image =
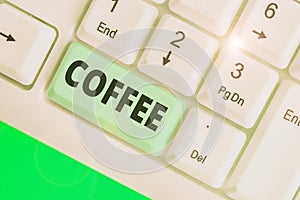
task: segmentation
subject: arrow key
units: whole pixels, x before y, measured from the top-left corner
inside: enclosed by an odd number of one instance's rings
[[[249,1],[236,26],[231,37],[233,44],[245,50],[259,58],[280,69],[286,68],[291,60],[300,42],[300,25],[299,21],[300,17],[300,4],[295,1],[278,0],[274,1],[266,0],[249,0]]]
[[[264,32],[263,31],[259,32],[255,30],[251,31],[256,34],[258,36],[257,39],[263,39],[267,38]]]
[[[172,51],[169,51],[167,56],[165,57],[163,57],[163,64],[164,66],[170,62],[170,60],[171,62],[170,57],[172,53]]]
[[[211,59],[215,54],[218,47],[218,42],[196,29],[170,15],[164,15],[162,18],[149,43],[142,56],[138,66],[139,70],[179,92],[187,96],[192,96],[196,91],[203,74],[207,69],[211,62]]]
[[[7,35],[1,32],[0,31],[0,35],[4,37],[5,39],[6,37],[6,41],[15,41],[15,40],[11,34]]]
[[[30,16],[6,4],[0,4],[0,54],[0,73],[1,73],[24,85],[28,85],[32,84],[53,43],[56,36],[56,33],[54,29]]]

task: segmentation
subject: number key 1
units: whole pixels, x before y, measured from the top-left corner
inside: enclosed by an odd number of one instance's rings
[[[149,31],[132,31],[141,29],[145,27],[152,27],[153,24],[158,14],[158,12],[156,8],[140,0],[129,0],[125,1],[113,0],[108,1],[98,0],[94,0],[91,5],[77,32],[79,39],[115,58],[119,59],[122,62],[128,64],[132,64],[137,57],[138,51],[131,51],[133,50],[140,49],[147,36]],[[131,10],[134,10],[134,15],[130,14]],[[124,55],[124,52],[132,52]],[[126,37],[126,39],[120,38],[121,37]]]
[[[117,5],[119,0],[112,0],[114,3],[112,7],[110,12],[114,12],[115,9]]]

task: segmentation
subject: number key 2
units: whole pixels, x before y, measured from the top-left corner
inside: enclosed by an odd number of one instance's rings
[[[219,45],[217,41],[189,25],[170,15],[164,15],[160,21],[139,63],[139,70],[165,84],[177,91],[187,96],[191,96],[195,94],[202,77],[200,73],[206,71],[209,66],[211,59],[215,54]],[[200,63],[202,64],[197,66],[198,70],[193,66]]]

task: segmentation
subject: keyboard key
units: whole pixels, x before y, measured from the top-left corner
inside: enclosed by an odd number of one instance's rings
[[[158,4],[162,4],[166,1],[164,0],[151,0],[154,2]]]
[[[171,0],[169,4],[170,9],[176,13],[184,17],[194,23],[205,28],[206,29],[219,36],[225,35],[235,16],[240,6],[243,1],[241,0],[225,0],[221,1],[217,0]]]
[[[146,80],[104,57],[94,52],[89,48],[77,43],[72,43],[64,57],[48,90],[48,97],[53,101],[109,132],[117,136],[139,148],[154,155],[159,155],[175,132],[186,109],[185,103],[177,98],[173,94]]]
[[[218,42],[198,30],[175,18],[169,15],[165,15],[158,24],[158,27],[155,31],[139,63],[139,70],[152,77],[164,83],[170,87],[187,96],[190,96],[194,94],[201,80],[201,76],[207,69],[211,62],[211,58],[215,55],[218,47]]]
[[[273,90],[279,78],[276,72],[255,61],[233,48],[227,47],[229,48],[223,50],[218,57],[215,63],[215,67],[210,72],[198,94],[198,101],[202,104],[227,117],[233,121],[247,128],[251,128],[255,123]]]
[[[294,1],[278,0],[274,1],[266,0],[250,0],[236,27],[231,38],[234,41],[243,49],[279,68],[282,69],[287,67],[299,44],[300,40],[300,24],[298,19],[300,18],[300,4]]]
[[[220,119],[211,119],[218,117],[207,113],[194,107],[188,114],[184,121],[169,150],[167,155],[173,161],[175,157],[180,159],[171,165],[179,169],[213,187],[220,187],[223,183],[227,175],[239,153],[246,139],[246,135],[242,132],[233,127],[230,126]],[[215,146],[210,154],[206,155],[201,154],[203,143],[208,134],[212,134],[212,132],[220,132],[220,138],[216,138],[216,142]],[[185,149],[188,145],[183,143],[187,137],[187,134],[194,134],[195,138],[190,146],[186,152]],[[196,124],[196,134],[193,133],[194,124]],[[216,125],[212,120],[216,120],[220,123]],[[183,156],[179,158],[183,152],[185,152]],[[212,126],[219,126],[220,127],[214,127]],[[187,142],[191,143],[192,140]]]
[[[300,183],[300,163],[299,156],[300,148],[299,144],[300,138],[300,106],[299,102],[300,96],[300,86],[291,81],[283,82],[259,126],[245,152],[227,186],[227,194],[233,198],[242,200],[257,199],[291,200],[295,195]]]
[[[138,53],[137,49],[140,49],[150,29],[135,31],[133,30],[153,27],[152,26],[158,14],[157,8],[151,6],[140,0],[114,1],[95,0],[92,3],[77,33],[78,37],[83,41],[115,58],[117,58],[121,61],[127,64],[133,64]],[[122,36],[122,33],[129,32],[130,32]]]
[[[299,80],[300,80],[300,52],[299,50],[294,59],[295,60],[293,60],[289,70],[290,74],[295,78]]]
[[[56,33],[54,29],[47,25],[42,23],[31,16],[20,11],[6,4],[0,4],[0,17],[1,21],[0,28],[0,72],[7,76],[24,85],[28,85],[32,84],[56,37]]]

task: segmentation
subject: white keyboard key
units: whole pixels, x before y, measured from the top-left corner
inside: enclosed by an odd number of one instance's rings
[[[260,58],[281,69],[286,68],[297,48],[300,41],[300,25],[299,21],[300,17],[300,4],[290,0],[278,0],[274,1],[268,0],[250,0],[236,27],[231,38],[234,42],[239,43],[240,47]]]
[[[24,85],[28,85],[32,84],[40,68],[52,45],[56,36],[56,33],[54,29],[47,25],[42,23],[29,15],[22,12],[6,4],[0,4],[0,17],[1,21],[0,26],[0,72]]]
[[[300,49],[297,54],[296,55],[296,56],[292,62],[292,63],[289,70],[290,74],[295,78],[299,80],[300,80]]]
[[[216,61],[214,68],[212,68],[205,82],[199,92],[197,98],[200,103],[225,116],[235,122],[247,128],[251,128],[255,123],[273,90],[279,78],[276,72],[255,61],[233,48],[228,47],[221,52]]]
[[[190,96],[194,94],[201,80],[201,76],[206,70],[211,63],[211,59],[215,54],[218,48],[218,42],[196,29],[169,15],[165,15],[158,24],[158,27],[155,31],[139,63],[139,70],[148,75],[164,83],[170,87],[187,96]],[[179,84],[180,79],[186,83]],[[199,70],[196,69],[197,66]]]
[[[201,26],[219,36],[225,35],[235,16],[243,0],[221,0],[223,1],[217,0],[171,0],[169,4],[170,9],[180,15],[200,26]]]
[[[281,86],[267,111],[267,112],[254,135],[227,186],[227,194],[235,199],[244,200],[270,199],[275,200],[291,200],[295,195],[300,183],[300,162],[299,158],[300,148],[299,144],[300,140],[300,106],[299,102],[300,96],[300,86],[291,81],[284,81]]]
[[[177,135],[167,155],[172,160],[181,156],[182,152],[185,152],[183,156],[176,161],[172,165],[195,178],[196,178],[213,187],[217,188],[221,186],[239,153],[246,139],[246,135],[242,132],[226,124],[222,119],[218,119],[219,123],[215,125],[220,127],[213,127],[212,118],[216,118],[216,117],[197,108],[193,108],[188,114]],[[201,150],[207,135],[217,131],[220,132],[220,138],[216,138],[216,144],[212,151],[207,155],[201,155]],[[186,152],[187,145],[182,143],[188,137],[187,134],[194,134],[195,138]],[[193,129],[194,125],[191,124],[196,124],[196,129]],[[192,132],[196,130],[196,133]],[[192,140],[188,141],[191,143]]]
[[[151,0],[154,2],[158,4],[162,4],[166,1],[164,0]]]
[[[132,64],[135,60],[140,48],[148,34],[149,30],[139,31],[132,32],[136,29],[151,28],[158,14],[157,8],[151,6],[140,0],[125,0],[127,1],[120,0],[112,1],[94,0],[91,5],[77,33],[78,37],[83,41],[115,58],[119,59],[126,64]],[[129,31],[131,32],[124,35],[124,33]],[[127,56],[123,54],[128,53]],[[102,43],[106,41],[103,45]]]

